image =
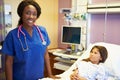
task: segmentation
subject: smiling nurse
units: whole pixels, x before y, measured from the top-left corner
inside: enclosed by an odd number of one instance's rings
[[[33,0],[23,0],[19,5],[17,9],[17,12],[20,18],[18,25],[18,27],[10,31],[7,36],[4,42],[2,49],[2,53],[6,55],[5,61],[6,79],[7,80],[36,80],[44,77],[44,65],[45,63],[48,73],[49,77],[54,77],[52,74],[50,67],[50,65],[49,56],[47,51],[47,47],[50,43],[50,41],[47,33],[45,28],[41,26],[38,26],[34,24],[36,20],[40,15],[41,13],[41,9],[39,5]]]

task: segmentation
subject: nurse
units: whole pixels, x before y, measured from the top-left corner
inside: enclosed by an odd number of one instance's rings
[[[5,54],[6,58],[5,59],[5,66],[6,80],[36,80],[44,77],[44,66],[45,64],[47,69],[48,75],[48,76],[53,78],[55,76],[53,76],[51,71],[49,57],[47,49],[47,47],[50,43],[50,41],[47,33],[45,28],[41,26],[38,26],[34,24],[37,18],[39,18],[39,17],[41,13],[41,9],[39,5],[33,0],[23,0],[19,5],[17,9],[18,16],[20,17],[17,28],[14,29],[9,32],[4,42],[2,49],[2,53]]]

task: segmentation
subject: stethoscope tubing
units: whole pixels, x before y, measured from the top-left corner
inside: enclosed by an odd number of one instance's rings
[[[43,43],[45,41],[39,28],[37,28],[39,27],[35,25],[37,29],[39,34],[42,41]]]
[[[26,36],[24,32],[21,30],[22,26],[21,24],[19,27],[18,25],[18,31],[17,36],[19,40],[22,47],[23,51],[27,51],[28,49],[28,45],[26,40]],[[37,27],[39,26],[34,25],[36,28],[42,41],[42,44],[45,45],[46,45],[46,41],[45,41],[41,32],[39,28]],[[23,47],[23,44],[20,38],[20,31],[24,36],[26,48]]]

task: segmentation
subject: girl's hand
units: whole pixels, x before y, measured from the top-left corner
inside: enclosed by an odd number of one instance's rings
[[[78,69],[73,70],[75,71],[70,75],[70,80],[88,80],[86,78],[82,77],[78,74]]]
[[[73,70],[75,71],[70,75],[70,80],[79,80],[78,69]]]

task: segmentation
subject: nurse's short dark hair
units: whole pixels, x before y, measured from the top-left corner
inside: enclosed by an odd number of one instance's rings
[[[32,5],[36,8],[37,12],[37,18],[40,16],[41,12],[41,8],[38,3],[33,0],[24,0],[18,5],[17,12],[17,13],[20,18],[18,25],[22,24],[22,21],[21,16],[22,18],[24,8],[29,5]]]
[[[39,17],[41,13],[41,9],[38,3],[33,0],[24,0],[18,5],[17,12],[20,18],[22,15],[23,11],[26,6],[31,5],[32,5],[36,8],[37,12],[37,17]]]

